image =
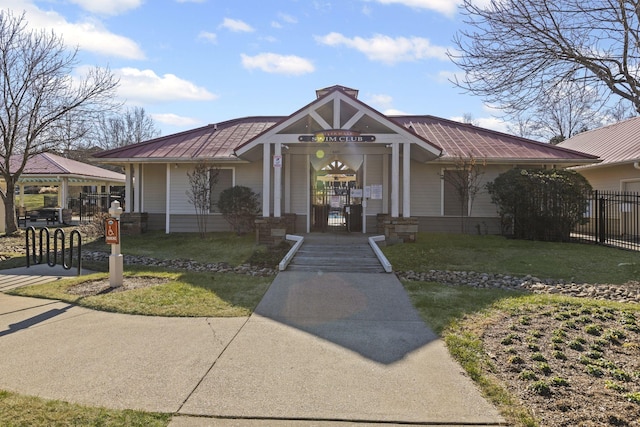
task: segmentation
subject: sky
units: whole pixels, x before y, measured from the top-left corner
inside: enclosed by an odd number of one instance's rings
[[[79,49],[77,74],[88,67],[108,67],[120,80],[117,96],[127,107],[142,107],[154,120],[162,136],[210,124],[247,116],[287,116],[315,100],[315,90],[339,84],[359,90],[359,100],[386,114],[423,114],[458,120],[469,114],[477,125],[505,132],[507,127],[481,99],[464,93],[449,81],[459,70],[446,54],[456,50],[452,40],[463,24],[458,8],[459,0],[0,0],[0,9],[24,14],[30,28],[52,30],[63,39],[66,46]]]

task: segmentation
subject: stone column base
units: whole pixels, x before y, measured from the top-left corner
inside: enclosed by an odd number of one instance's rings
[[[138,235],[146,232],[148,225],[148,212],[143,212],[141,213],[123,213],[120,217],[120,228],[121,234],[126,235]]]
[[[260,218],[255,220],[256,228],[256,240],[258,244],[264,244],[270,246],[275,246],[284,241],[287,234],[294,234],[295,232],[296,214],[285,214],[281,217],[275,218],[277,217]]]
[[[396,242],[413,243],[417,241],[418,227],[418,219],[414,217],[401,217],[393,218],[387,214],[378,214],[377,219],[377,232],[384,235],[386,240],[391,243]]]

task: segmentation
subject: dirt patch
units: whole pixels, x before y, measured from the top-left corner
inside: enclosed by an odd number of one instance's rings
[[[85,282],[69,287],[66,292],[73,295],[85,296],[90,296],[114,292],[119,292],[161,285],[169,282],[171,279],[164,278],[137,276],[132,277],[123,277],[123,285],[115,288],[111,288],[109,278]]]
[[[485,330],[482,339],[485,350],[493,361],[493,375],[528,408],[543,426],[640,426],[640,316],[632,311],[577,305],[564,307],[546,306],[511,314],[506,313]]]

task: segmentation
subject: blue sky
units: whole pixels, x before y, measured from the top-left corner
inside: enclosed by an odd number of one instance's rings
[[[458,70],[445,54],[453,48],[452,38],[463,23],[457,9],[458,0],[89,0],[0,0],[0,8],[25,13],[30,27],[51,29],[63,37],[67,46],[80,48],[78,74],[86,66],[107,66],[121,79],[118,95],[128,106],[141,106],[153,117],[163,135],[234,118],[257,115],[289,115],[315,99],[315,90],[338,84],[358,89],[362,101],[387,114],[428,114],[451,119],[459,119],[469,113],[478,125],[505,132],[505,126],[480,99],[463,93],[448,81]]]

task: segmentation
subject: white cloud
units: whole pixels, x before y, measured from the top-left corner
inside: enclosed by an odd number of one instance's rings
[[[213,44],[217,44],[217,35],[214,33],[209,32],[205,31],[201,31],[199,35],[198,34],[198,39],[202,39],[207,41]]]
[[[448,16],[452,16],[456,13],[457,7],[461,2],[460,0],[374,0],[379,3],[384,4],[398,4],[417,9],[426,9],[438,12]]]
[[[387,108],[391,108],[392,102],[393,102],[393,98],[389,95],[381,94],[374,94],[369,97],[369,103],[379,109]]]
[[[312,62],[304,58],[292,55],[282,55],[271,53],[263,53],[253,56],[249,56],[241,53],[242,63],[246,69],[258,69],[268,73],[291,75],[300,75],[314,72],[315,68]]]
[[[410,114],[401,110],[391,108],[383,111],[383,115],[384,114],[388,116],[401,116],[408,115]]]
[[[367,39],[360,37],[349,38],[339,33],[333,32],[323,36],[316,36],[316,41],[322,44],[330,46],[344,46],[359,51],[368,57],[371,61],[377,61],[389,64],[433,58],[441,60],[448,60],[446,53],[448,48],[431,45],[428,39],[417,37],[406,38],[402,37],[393,38],[388,36],[379,34]]]
[[[253,27],[246,23],[242,21],[229,18],[224,18],[223,23],[218,27],[227,29],[233,32],[251,32],[255,31]]]
[[[279,14],[278,12],[278,17],[280,20],[282,22],[290,24],[294,24],[298,23],[298,19],[293,16],[285,13],[280,12]]]
[[[5,7],[9,3],[11,9],[25,11],[25,17],[28,27],[34,29],[42,29],[48,31],[53,31],[56,35],[61,37],[67,47],[72,48],[78,47],[82,50],[93,52],[103,55],[139,60],[144,59],[145,54],[137,43],[130,39],[110,32],[97,20],[88,19],[76,22],[70,22],[63,16],[54,11],[44,11],[27,1],[15,0],[10,2],[4,1],[0,2],[0,6]]]
[[[205,88],[171,74],[158,75],[153,71],[148,69],[144,70],[140,70],[135,68],[123,68],[114,71],[114,73],[120,80],[118,92],[120,98],[134,102],[159,102],[183,100],[194,101],[204,101],[213,100],[218,97],[211,93]]]
[[[153,120],[167,125],[179,127],[191,127],[198,126],[201,122],[198,120],[193,118],[181,116],[173,113],[159,113],[157,114],[152,114],[150,115]]]
[[[476,118],[472,117],[471,119],[474,125],[483,128],[505,133],[509,133],[509,124],[503,120],[496,117],[488,117]],[[465,122],[465,118],[460,116],[454,116],[449,119],[463,123]]]
[[[137,8],[142,4],[142,0],[71,0],[71,2],[92,13],[111,15],[117,15],[129,10]]]

